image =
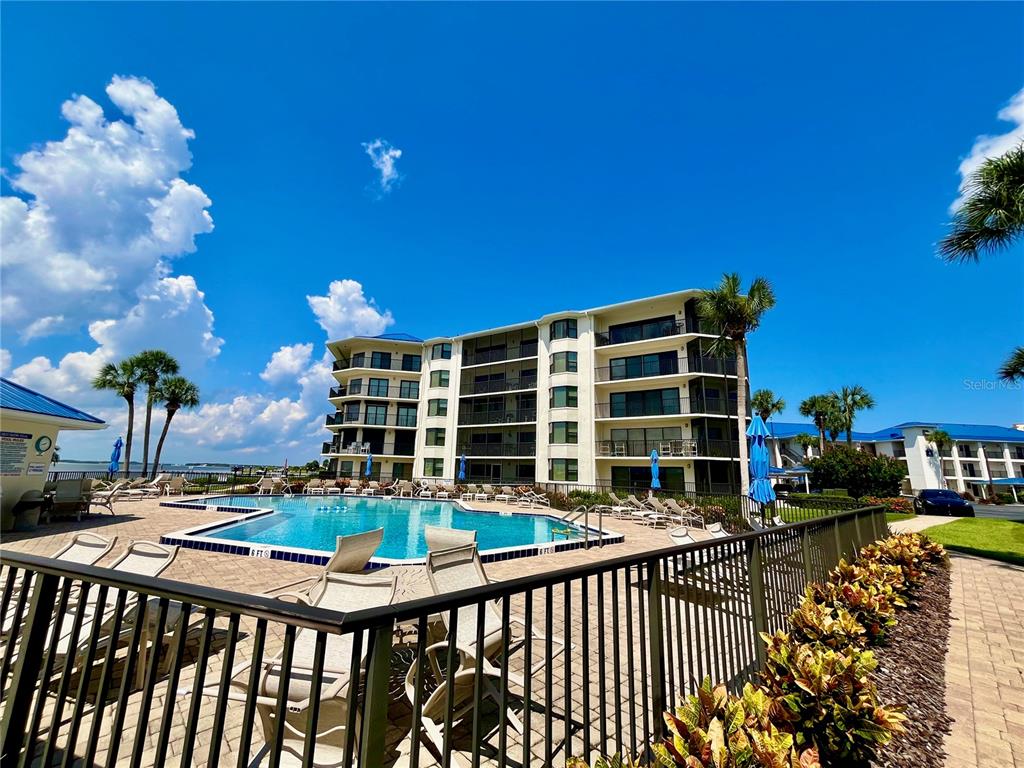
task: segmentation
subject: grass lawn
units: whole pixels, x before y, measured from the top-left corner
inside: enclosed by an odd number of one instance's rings
[[[927,528],[923,533],[949,549],[1024,566],[1024,524],[1007,520],[980,518],[963,518],[949,523]]]
[[[898,513],[890,512],[886,514],[887,522],[894,522],[911,519],[915,517],[915,513]]]

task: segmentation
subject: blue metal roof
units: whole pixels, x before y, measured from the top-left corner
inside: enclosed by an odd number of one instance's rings
[[[62,403],[4,378],[0,378],[0,408],[97,424],[104,424],[104,421],[87,413]]]
[[[423,343],[423,340],[406,333],[386,333],[374,336],[367,336],[363,335],[359,336],[355,338],[373,339],[393,341],[419,343]]]
[[[934,422],[906,422],[872,432],[864,432],[852,431],[853,440],[859,442],[884,442],[904,439],[903,429],[914,427],[945,430],[954,440],[964,441],[968,440],[1017,443],[1024,443],[1024,431],[996,425],[963,424]],[[768,421],[768,428],[774,438],[781,439],[789,439],[803,432],[816,436],[818,431],[813,423],[796,423]],[[845,431],[839,436],[839,441],[845,441]]]

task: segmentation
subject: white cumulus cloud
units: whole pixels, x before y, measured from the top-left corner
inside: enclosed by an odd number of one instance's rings
[[[309,367],[313,347],[312,343],[300,343],[281,347],[272,356],[260,376],[264,381],[273,384],[294,381]]]
[[[4,331],[18,330],[26,340],[49,333],[76,330],[97,318],[118,316],[138,300],[139,287],[152,282],[154,274],[167,274],[169,260],[196,249],[195,236],[212,231],[213,221],[206,209],[212,204],[201,188],[180,177],[192,165],[188,142],[195,134],[183,126],[174,106],[158,95],[153,84],[141,78],[114,76],[105,92],[125,119],[108,119],[100,106],[86,95],[75,95],[62,105],[62,116],[70,123],[66,135],[15,157],[10,184],[19,195],[3,196],[0,206],[4,260],[0,272],[4,286]],[[46,285],[45,317],[27,300]],[[62,316],[63,322],[46,321]]]
[[[396,166],[397,161],[402,155],[402,151],[381,138],[377,138],[372,141],[363,143],[362,145],[366,153],[371,159],[372,167],[380,174],[375,186],[380,196],[388,193],[401,178]]]
[[[0,375],[6,375],[12,364],[12,356],[8,349],[0,348]]]
[[[395,322],[390,310],[381,311],[374,300],[366,298],[361,284],[357,281],[349,279],[331,281],[327,296],[307,296],[307,301],[319,324],[327,334],[329,341],[355,335],[378,335]]]
[[[960,195],[950,208],[951,212],[955,212],[963,202],[969,177],[979,168],[986,159],[1001,156],[1024,141],[1024,88],[1021,88],[997,114],[999,120],[1011,123],[1012,127],[1004,133],[992,136],[982,135],[977,137],[968,156],[963,159],[959,166],[961,176]]]

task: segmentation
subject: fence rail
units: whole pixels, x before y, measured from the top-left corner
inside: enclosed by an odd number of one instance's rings
[[[440,764],[550,766],[595,750],[636,754],[664,731],[660,712],[679,703],[706,675],[735,691],[755,675],[764,657],[758,633],[781,629],[803,594],[804,585],[885,532],[885,510],[875,506],[757,532],[607,559],[409,601],[340,613],[317,607],[3,551],[0,603],[8,632],[0,654],[0,683],[4,692],[2,752],[6,764],[69,762],[146,765],[245,765],[265,748],[272,766],[288,755],[306,765],[379,766],[401,753],[412,767]],[[464,561],[473,570],[472,553],[446,549],[434,563],[439,573]],[[386,573],[356,576],[337,606]]]

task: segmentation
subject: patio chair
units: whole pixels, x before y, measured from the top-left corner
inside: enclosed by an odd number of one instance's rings
[[[747,516],[746,521],[752,530],[756,532],[765,530],[766,528],[760,519],[755,515]]]
[[[489,501],[494,499],[495,493],[492,486],[485,484],[481,486],[481,490],[474,494],[474,500],[481,501]]]
[[[465,486],[465,490],[460,494],[460,499],[464,501],[473,501],[477,492],[477,486],[473,484],[469,484]]]
[[[730,536],[729,532],[725,530],[722,523],[718,522],[707,525],[706,530],[711,536],[711,537],[716,539],[723,538]]]
[[[499,502],[512,503],[518,499],[518,495],[514,493],[511,487],[507,486],[503,486],[500,492],[494,495],[494,500]]]
[[[705,524],[704,517],[692,506],[681,506],[674,498],[667,498],[663,502],[670,512],[679,518],[682,524],[688,527],[695,528],[705,528]]]
[[[82,512],[88,510],[90,501],[89,496],[85,491],[85,480],[80,479],[76,480],[57,480],[51,505],[46,511],[46,521],[48,522],[55,517],[73,516],[80,522]]]
[[[438,485],[435,490],[435,498],[442,499],[450,499],[454,492],[454,489],[448,486],[444,485]]]
[[[416,492],[416,486],[411,482],[407,480],[401,480],[396,487],[396,495],[399,497],[413,497]]]
[[[323,481],[318,478],[312,478],[306,485],[303,492],[310,495],[324,495],[325,491]]]
[[[358,483],[354,483],[347,486],[341,491],[342,495],[350,495],[354,496],[359,494],[360,487],[359,487]]]
[[[338,480],[333,479],[324,480],[323,487],[325,495],[341,495],[342,491],[338,484]]]
[[[550,500],[546,495],[538,493],[531,488],[521,489],[517,497],[517,502],[521,505],[526,505],[532,508],[536,506],[550,507]]]
[[[283,652],[262,662],[256,691],[248,687],[253,663],[248,660],[231,670],[229,700],[245,702],[255,694],[256,706],[262,724],[264,738],[268,745],[274,743],[278,728],[282,729],[282,751],[290,757],[303,758],[306,738],[316,651],[316,629],[300,628],[295,635],[287,678],[287,704],[282,712],[278,707],[283,669]],[[348,696],[351,685],[359,686],[365,673],[370,641],[365,631],[358,663],[359,679],[351,680],[354,632],[328,635],[322,673],[314,766],[341,766],[348,738],[358,739],[361,716],[356,712],[354,733],[348,733]],[[390,573],[354,574],[326,573],[308,593],[290,593],[278,595],[280,599],[341,612],[357,611],[391,604],[395,596],[396,576]],[[218,698],[220,687],[218,682],[202,688],[203,695]]]
[[[279,484],[272,478],[264,477],[259,480],[255,488],[256,495],[273,495],[278,490]]]
[[[363,495],[374,496],[381,492],[381,487],[379,482],[375,481],[370,481],[365,489],[363,489]]]
[[[782,526],[789,524],[779,515],[775,515],[772,519],[772,525],[777,527]]]
[[[382,527],[373,530],[336,537],[336,550],[325,566],[325,571],[329,573],[354,573],[361,572],[382,542],[384,531]]]
[[[422,498],[432,498],[434,494],[433,488],[425,483],[423,483],[415,494],[415,496]]]
[[[677,516],[656,498],[652,496],[647,500],[650,511],[644,515],[642,522],[656,529],[661,524],[667,527],[669,523],[673,523],[682,524],[682,520]]]
[[[503,628],[501,611],[493,601],[486,601],[484,607],[483,644],[477,648],[478,622],[478,605],[472,604],[458,608],[457,637],[448,638],[475,660],[480,655],[486,663],[491,665],[532,641],[540,640],[552,643],[553,652],[550,658],[540,660],[527,672],[531,676],[546,666],[565,649],[565,640],[554,636],[548,638],[525,623],[523,618],[514,614],[510,615],[509,626],[518,625],[523,629],[523,637],[512,639],[509,648],[503,642]],[[485,586],[491,583],[483,569],[476,543],[465,546],[427,552],[426,567],[432,590],[438,595]],[[441,618],[447,630],[450,612],[442,611]],[[509,679],[519,678],[508,670]]]
[[[477,540],[477,531],[429,525],[424,525],[424,537],[429,551],[449,549],[475,544]]]

